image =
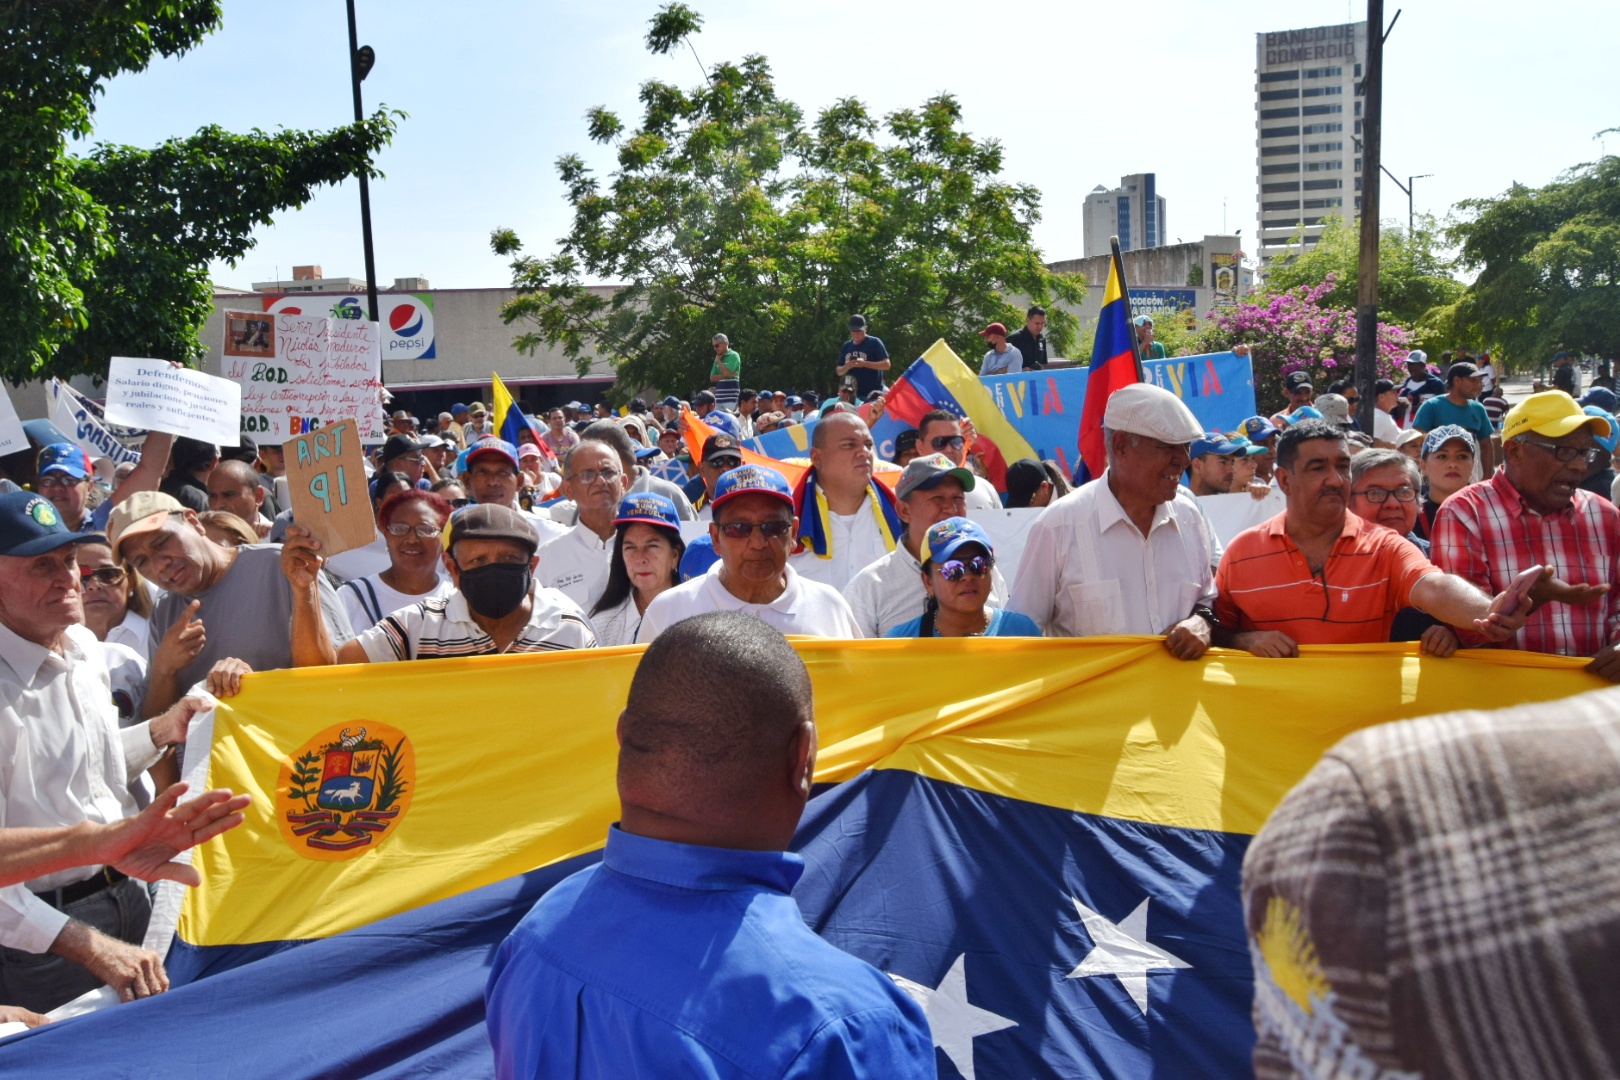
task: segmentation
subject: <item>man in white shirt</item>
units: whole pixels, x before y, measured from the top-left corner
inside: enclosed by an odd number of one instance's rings
[[[541,545],[537,575],[540,585],[560,591],[588,612],[606,587],[616,532],[614,522],[618,505],[631,483],[613,447],[588,437],[567,453],[562,493],[576,504],[578,522],[561,536]]]
[[[943,454],[958,466],[967,467],[967,438],[961,418],[945,410],[937,409],[924,414],[919,420],[918,429],[917,450],[920,455]],[[990,481],[975,475],[975,483],[966,493],[966,504],[969,511],[1003,509],[1000,499]]]
[[[1375,405],[1373,438],[1375,447],[1393,449],[1400,434],[1400,427],[1393,418],[1392,411],[1399,402],[1399,391],[1392,381],[1387,379],[1378,379],[1375,383]]]
[[[478,441],[467,454],[462,478],[469,493],[476,503],[506,506],[523,515],[534,528],[542,544],[565,534],[569,527],[553,520],[543,511],[525,511],[519,506],[520,464],[517,448],[499,438],[487,437]]]
[[[120,730],[101,647],[84,623],[75,543],[102,539],[98,535],[70,532],[51,503],[27,491],[0,495],[0,763],[0,827],[54,829],[85,824],[108,825],[138,813],[129,783],[158,761],[167,747],[183,742],[193,714],[208,706],[202,698],[184,697],[154,719]],[[146,889],[111,867],[92,865],[59,870],[0,890],[0,1002],[44,1013],[104,983],[113,986],[124,1000],[163,992],[168,986],[160,957],[139,947],[151,909]]]
[[[890,629],[921,615],[928,595],[921,578],[920,548],[929,527],[948,518],[966,516],[964,489],[974,481],[974,475],[939,453],[913,459],[906,467],[897,486],[896,509],[905,529],[894,550],[865,567],[852,579],[844,593],[864,637],[884,637]],[[998,568],[992,568],[991,607],[1005,607],[1008,587]]]
[[[890,496],[873,482],[874,442],[865,421],[854,412],[834,412],[818,422],[811,434],[811,459],[813,467],[800,493],[804,504],[797,507],[801,549],[792,556],[791,564],[800,576],[841,590],[860,570],[893,549],[901,526]]]
[[[755,616],[783,633],[842,638],[860,638],[860,632],[844,598],[832,587],[802,578],[787,561],[798,531],[793,509],[793,495],[784,477],[773,469],[747,464],[722,476],[712,503],[715,519],[709,526],[711,539],[720,559],[707,573],[660,594],[646,608],[637,640],[650,642],[665,629],[686,618],[712,611],[727,610]]]
[[[1116,390],[1107,402],[1103,421],[1109,464],[1103,475],[1050,505],[1030,529],[1009,607],[1034,619],[1048,636],[1166,635],[1166,647],[1180,659],[1197,659],[1210,647],[1214,625],[1213,535],[1195,500],[1178,483],[1189,462],[1189,446],[1204,435],[1194,414],[1173,394],[1150,383],[1138,383]]]

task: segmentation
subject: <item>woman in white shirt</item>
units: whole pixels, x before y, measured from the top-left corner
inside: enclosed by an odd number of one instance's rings
[[[615,518],[616,534],[606,589],[589,614],[600,647],[635,644],[643,613],[656,596],[680,582],[679,565],[686,546],[681,538],[678,513],[672,500],[652,492],[632,493],[620,502]]]
[[[454,589],[442,566],[442,529],[451,512],[450,504],[439,494],[408,487],[389,496],[377,510],[377,521],[391,564],[385,570],[346,582],[338,591],[355,633],[371,628],[387,615],[420,602],[448,595]]]
[[[98,640],[129,646],[144,662],[151,656],[149,618],[152,613],[151,587],[135,570],[116,562],[107,543],[82,543],[77,546],[77,556],[82,585],[85,623]]]

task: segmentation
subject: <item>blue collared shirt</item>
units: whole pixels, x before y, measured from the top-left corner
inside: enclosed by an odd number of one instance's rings
[[[627,833],[614,826],[609,834],[602,863],[563,880],[538,902],[498,950],[486,993],[488,1029],[500,1078],[772,1077],[893,1078],[936,1077],[935,1054],[927,1021],[918,1005],[877,969],[819,939],[808,928],[790,892],[805,868],[798,855],[683,845]]]

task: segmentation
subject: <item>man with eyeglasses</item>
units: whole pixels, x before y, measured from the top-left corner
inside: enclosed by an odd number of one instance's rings
[[[629,480],[614,449],[602,441],[586,438],[569,451],[564,464],[563,495],[573,501],[577,509],[577,522],[571,529],[540,547],[537,579],[541,585],[560,591],[585,611],[591,610],[607,585],[616,531],[614,521],[619,503],[629,489]]]
[[[917,446],[920,455],[943,454],[956,465],[969,468],[967,440],[972,427],[955,414],[943,409],[936,409],[924,414],[919,420]],[[1003,508],[992,484],[986,479],[975,474],[975,483],[966,493],[966,503],[969,513],[975,510],[999,510]]]
[[[788,562],[798,530],[793,493],[782,474],[760,465],[745,465],[722,475],[711,503],[714,514],[708,533],[719,559],[708,572],[658,595],[645,611],[637,640],[651,641],[664,630],[686,618],[712,611],[736,611],[758,618],[783,633],[839,638],[862,637],[846,600],[832,587],[802,578]]]
[[[706,523],[712,520],[712,500],[719,478],[726,472],[744,464],[738,441],[728,434],[718,433],[708,437],[702,446],[700,458],[695,467],[704,485],[704,492],[697,506],[698,520]]]
[[[1596,439],[1613,431],[1608,419],[1588,414],[1563,391],[1546,391],[1528,396],[1506,414],[1502,429],[1504,465],[1486,481],[1465,487],[1443,502],[1430,537],[1436,564],[1484,589],[1498,588],[1532,565],[1548,565],[1559,580],[1585,586],[1575,602],[1543,605],[1531,614],[1523,630],[1506,647],[1594,658],[1586,670],[1620,683],[1620,596],[1613,587],[1620,582],[1620,510],[1608,500],[1578,488],[1591,463],[1608,454]]]
[[[520,487],[520,463],[517,448],[493,435],[477,441],[467,454],[461,478],[474,501],[479,504],[506,506],[523,515],[534,527],[542,544],[565,534],[568,528],[540,511],[523,510],[518,503]]]

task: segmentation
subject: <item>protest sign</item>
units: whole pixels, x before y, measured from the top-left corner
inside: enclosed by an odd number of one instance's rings
[[[325,558],[371,543],[376,538],[357,423],[352,418],[294,438],[284,444],[288,486],[295,523],[309,530],[321,545],[320,554]]]
[[[260,443],[282,444],[291,438],[354,417],[362,441],[379,441],[386,436],[378,393],[381,387],[379,325],[362,319],[330,318],[306,314],[226,311],[221,372],[240,386],[242,397],[241,429]]]
[[[20,420],[7,394],[0,389],[0,456],[28,449],[29,444]]]
[[[116,465],[139,461],[141,454],[129,448],[103,425],[91,407],[70,387],[58,380],[52,378],[47,389],[50,404],[50,421],[73,442],[93,458],[107,457]]]
[[[239,446],[241,392],[235,383],[194,370],[175,366],[162,360],[113,357],[109,367],[105,414],[109,422],[181,435],[222,446]]]

